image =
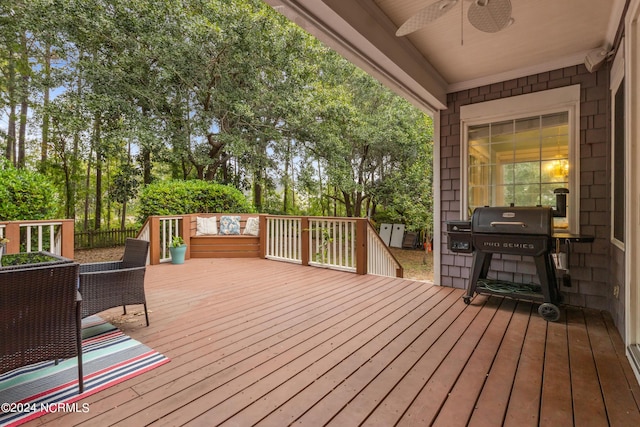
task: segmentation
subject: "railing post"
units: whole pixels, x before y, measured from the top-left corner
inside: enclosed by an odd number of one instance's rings
[[[158,216],[152,216],[148,218],[150,248],[149,249],[149,259],[150,265],[156,265],[160,264],[160,220]]]
[[[7,253],[20,253],[20,226],[19,222],[7,222],[5,229],[5,238],[9,239],[9,243],[7,243],[6,248]]]
[[[74,221],[71,219],[62,220],[61,229],[61,256],[71,259],[74,259]]]
[[[311,232],[309,224],[309,217],[303,216],[305,217],[301,217],[301,264],[304,266],[309,266],[309,258],[310,252],[309,248],[310,244],[310,234]]]
[[[184,240],[187,245],[187,249],[185,255],[185,260],[190,259],[190,251],[191,247],[190,243],[191,233],[191,215],[182,215],[182,225],[181,234]]]
[[[259,217],[259,246],[260,244],[259,253],[259,257],[263,259],[267,258],[266,257],[267,251],[267,216],[262,213]]]
[[[357,218],[356,223],[356,273],[362,275],[368,274],[367,273],[368,253],[367,232],[368,219],[364,218]]]

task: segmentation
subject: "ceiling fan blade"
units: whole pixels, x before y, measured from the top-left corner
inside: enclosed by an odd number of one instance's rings
[[[507,27],[512,21],[511,15],[512,9],[510,0],[476,0],[469,6],[468,13],[468,20],[478,30],[488,33],[495,33]]]
[[[396,32],[396,36],[400,37],[409,34],[422,28],[426,25],[434,21],[448,12],[459,0],[440,0],[425,7],[406,21]]]

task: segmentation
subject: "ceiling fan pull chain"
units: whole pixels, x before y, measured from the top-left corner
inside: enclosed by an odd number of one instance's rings
[[[464,44],[464,12],[463,1],[460,2],[461,6],[461,12],[460,16],[461,28],[461,46],[465,45]]]

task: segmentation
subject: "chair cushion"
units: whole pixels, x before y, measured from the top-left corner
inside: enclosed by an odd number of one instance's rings
[[[220,222],[219,235],[240,235],[240,216],[220,216]]]
[[[249,217],[251,218],[247,218],[243,234],[248,235],[258,236],[259,234],[259,218],[257,217]]]
[[[217,220],[215,216],[211,217],[197,217],[196,232],[196,236],[209,235],[214,235],[218,234],[217,224]]]

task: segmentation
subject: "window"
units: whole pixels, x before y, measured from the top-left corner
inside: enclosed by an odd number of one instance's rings
[[[558,189],[569,190],[567,201],[567,216],[563,218],[554,218],[555,228],[577,232],[577,205],[579,186],[575,184],[578,154],[577,121],[579,105],[579,86],[564,88],[461,107],[462,134],[464,138],[462,154],[463,196],[462,194],[463,218],[468,218],[477,206],[556,206],[556,195],[554,191]]]

